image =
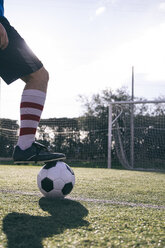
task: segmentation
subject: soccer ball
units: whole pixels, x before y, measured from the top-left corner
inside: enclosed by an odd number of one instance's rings
[[[44,196],[50,198],[63,198],[71,192],[74,186],[75,182],[75,176],[73,170],[65,163],[61,161],[54,161],[46,164],[42,167],[37,176],[37,182],[39,189]]]

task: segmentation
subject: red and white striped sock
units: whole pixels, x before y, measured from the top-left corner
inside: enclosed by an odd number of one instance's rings
[[[21,121],[20,128],[20,132],[17,144],[22,150],[24,150],[30,147],[34,141],[36,132],[40,119],[44,105],[46,96],[46,93],[43,92],[39,90],[30,89],[28,90],[24,90],[22,96],[20,108]]]

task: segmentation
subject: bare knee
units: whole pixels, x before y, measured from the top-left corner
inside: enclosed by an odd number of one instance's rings
[[[48,83],[49,79],[49,74],[47,70],[43,67],[37,71],[26,76],[21,78],[26,84],[25,89],[35,89],[40,90],[46,92],[47,90]]]
[[[43,67],[44,68],[41,68],[38,72],[39,75],[38,76],[36,73],[35,78],[36,76],[39,77],[39,80],[43,81],[47,83],[48,83],[49,79],[49,74],[47,70]]]

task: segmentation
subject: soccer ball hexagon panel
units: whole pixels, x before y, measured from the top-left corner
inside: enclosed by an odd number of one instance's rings
[[[72,169],[65,163],[61,161],[54,161],[44,165],[39,172],[37,178],[37,182],[39,189],[44,196],[50,198],[62,198],[68,195],[72,190],[74,186],[75,182],[75,175]]]

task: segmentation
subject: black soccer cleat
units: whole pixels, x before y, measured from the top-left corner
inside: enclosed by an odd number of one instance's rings
[[[16,146],[14,150],[13,155],[14,163],[27,163],[48,162],[62,160],[66,158],[64,154],[60,153],[53,153],[48,150],[48,148],[41,144],[37,142],[34,142],[31,146],[25,150],[21,150],[19,146]]]

